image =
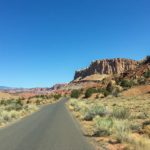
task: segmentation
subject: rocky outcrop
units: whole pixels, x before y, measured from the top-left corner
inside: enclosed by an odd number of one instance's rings
[[[125,71],[132,70],[136,68],[138,64],[138,62],[130,59],[125,59],[117,58],[115,59],[111,59],[97,60],[91,63],[91,64],[88,68],[81,70],[75,72],[74,80],[78,78],[85,78],[87,76],[98,73],[99,74],[119,74],[124,72]]]
[[[58,90],[66,86],[67,84],[68,83],[63,83],[61,84],[56,84],[54,85],[49,89],[54,90]]]
[[[140,61],[141,64],[150,64],[150,56],[146,56],[143,60]]]

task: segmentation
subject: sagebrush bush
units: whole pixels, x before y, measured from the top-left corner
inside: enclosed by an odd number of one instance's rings
[[[111,134],[112,134],[113,121],[112,118],[107,118],[96,116],[94,119],[95,125],[96,127],[94,133],[95,136],[107,136]]]
[[[142,130],[142,124],[132,121],[133,122],[129,123],[130,129],[134,132],[138,132]]]
[[[74,107],[76,105],[77,101],[77,99],[70,99],[69,104]]]
[[[126,119],[130,117],[130,110],[128,108],[122,107],[114,107],[112,112],[112,116],[118,119]]]
[[[115,135],[118,141],[121,142],[128,142],[128,136],[130,132],[130,128],[129,125],[128,120],[120,121],[115,120],[114,123],[113,130],[115,133]]]
[[[10,112],[4,110],[4,111],[1,112],[1,116],[5,122],[8,122],[12,120]]]
[[[83,116],[83,119],[88,121],[92,120],[95,116],[105,116],[107,112],[106,109],[106,107],[101,105],[95,104],[96,105],[92,105],[88,107],[87,108]]]
[[[27,111],[32,112],[36,111],[38,108],[35,104],[29,104],[31,105],[26,105],[25,108]]]
[[[21,113],[20,115],[20,111],[18,111],[12,110],[11,112],[10,110],[10,115],[12,119],[18,119],[16,118],[20,117]]]
[[[81,111],[81,108],[83,112],[84,108],[86,108],[86,106],[85,102],[77,100],[78,99],[71,99],[69,103],[72,107],[73,107],[74,111],[78,112],[76,111]]]

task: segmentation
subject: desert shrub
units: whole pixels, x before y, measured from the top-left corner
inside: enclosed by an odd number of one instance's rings
[[[102,116],[106,115],[106,107],[98,104],[94,104],[96,105],[91,106],[91,112],[96,116],[97,115]]]
[[[144,75],[145,78],[149,78],[150,76],[150,70],[149,70],[145,72]]]
[[[71,98],[79,98],[79,97],[81,93],[79,90],[72,90],[71,94]]]
[[[9,111],[14,110],[18,110],[18,111],[22,109],[23,105],[23,104],[19,99],[15,100],[11,99],[13,100],[6,100],[2,102],[1,101],[1,106],[2,104],[5,108],[5,110]]]
[[[110,92],[105,88],[101,88],[97,89],[98,94],[99,93],[102,93],[105,97],[111,94],[111,92]]]
[[[36,105],[40,105],[40,100],[38,98],[36,101]]]
[[[21,116],[21,112],[20,114],[21,111],[11,110],[13,111],[8,112],[10,113],[10,117],[13,119],[16,119]]]
[[[80,112],[86,109],[88,108],[86,107],[88,107],[86,103],[82,101],[78,102],[75,108],[76,111],[80,111]]]
[[[88,121],[92,120],[95,116],[105,116],[107,112],[106,109],[107,108],[101,105],[95,104],[96,105],[89,106],[85,111],[83,115],[83,119]]]
[[[136,113],[136,116],[135,114],[134,118],[139,119],[145,119],[149,118],[148,114],[144,112],[138,112],[140,113]]]
[[[146,79],[142,76],[142,77],[138,79],[138,84],[142,85],[146,83]]]
[[[98,93],[95,98],[98,99],[99,97]]]
[[[71,99],[69,103],[73,108],[75,112],[76,110],[76,112],[81,110],[82,109],[83,109],[83,111],[86,106],[85,102],[81,101],[79,101],[76,99]]]
[[[24,106],[24,109],[29,112],[33,112],[37,110],[39,108],[34,104],[31,104]]]
[[[121,121],[114,120],[116,121],[114,121],[113,132],[115,132],[115,135],[118,141],[121,142],[128,142],[128,136],[130,132],[130,129],[129,124],[127,120]]]
[[[82,109],[81,113],[82,111],[82,119],[87,121],[91,121],[94,117],[94,116],[91,111],[89,107],[85,107],[87,108]]]
[[[109,82],[106,88],[107,91],[111,93],[112,92],[114,88],[112,82]]]
[[[55,94],[54,97],[55,100],[57,100],[61,98],[61,94]]]
[[[5,124],[9,122],[15,120],[13,119],[17,119],[24,115],[32,112],[36,110],[37,110],[37,106],[33,105],[35,106],[29,104],[27,105],[26,103],[26,106],[23,102],[22,104],[22,100],[18,99],[7,99],[9,100],[5,100],[1,101],[0,110],[0,124]]]
[[[128,108],[122,107],[114,107],[113,109],[112,116],[118,119],[125,119],[129,118],[130,114],[130,112]]]
[[[132,80],[123,79],[120,83],[121,86],[124,87],[130,88],[131,87],[135,84],[134,83]]]
[[[103,93],[106,98],[108,95],[110,95],[110,92],[106,90],[104,90]]]
[[[117,87],[113,89],[112,94],[113,96],[118,97],[118,96],[120,92],[119,87],[118,89]]]
[[[111,134],[112,133],[113,121],[111,118],[102,118],[98,116],[97,115],[94,119],[95,125],[96,127],[94,133],[95,136],[107,136]]]
[[[102,88],[98,88],[97,91],[97,93],[102,93]]]
[[[102,89],[102,95],[103,93],[105,97],[106,97],[111,94],[107,89]]]
[[[132,123],[128,123],[130,124],[130,129],[135,132],[137,132],[141,131],[142,127],[142,124],[140,123],[138,123],[134,121],[130,122]]]
[[[150,56],[146,56],[142,62],[142,64],[145,64],[150,63]]]
[[[90,88],[86,90],[85,94],[85,98],[88,98],[92,96],[92,94],[97,92],[98,91],[94,88]]]
[[[0,112],[2,113],[0,114],[4,121],[4,122],[8,122],[12,120],[11,116],[9,112],[4,110],[5,111]]]
[[[39,98],[44,99],[48,98],[47,95],[37,95],[31,98]]]
[[[76,104],[77,106],[77,99],[70,99],[69,104],[74,107]]]

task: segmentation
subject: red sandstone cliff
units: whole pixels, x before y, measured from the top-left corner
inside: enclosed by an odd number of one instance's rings
[[[132,70],[136,68],[138,64],[138,62],[130,59],[125,59],[117,58],[115,59],[111,59],[97,60],[91,63],[91,64],[88,68],[78,71],[75,72],[74,80],[75,79],[79,78],[83,78],[85,77],[96,73],[103,74],[119,74],[129,70]]]

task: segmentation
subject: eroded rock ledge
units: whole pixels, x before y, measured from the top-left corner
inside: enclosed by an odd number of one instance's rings
[[[114,58],[116,59],[111,59],[97,60],[91,63],[89,67],[82,70],[76,71],[75,74],[74,79],[80,78],[84,78],[85,77],[96,73],[103,74],[119,74],[124,72],[125,71],[132,70],[136,68],[138,64],[138,61],[133,60],[129,59],[119,58]]]

